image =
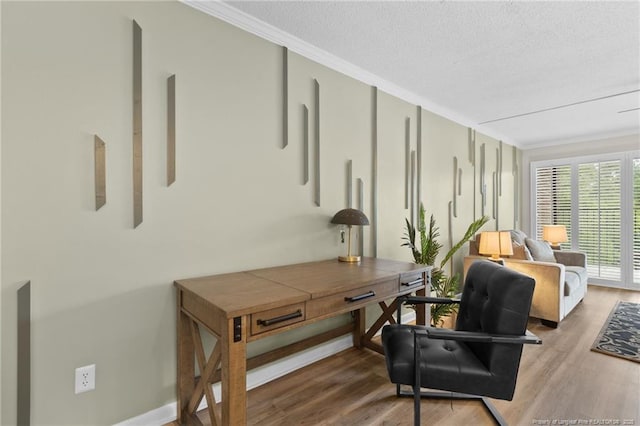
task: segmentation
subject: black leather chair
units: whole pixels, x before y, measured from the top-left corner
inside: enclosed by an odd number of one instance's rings
[[[403,302],[412,304],[429,303],[460,303],[455,330],[400,324],[387,325],[383,328],[382,338],[387,368],[391,382],[397,384],[397,395],[414,397],[414,422],[416,426],[420,424],[420,398],[480,399],[498,424],[507,424],[492,404],[485,397],[507,400],[512,400],[515,388],[523,344],[540,344],[541,340],[526,330],[535,282],[532,278],[492,262],[483,260],[475,263],[469,268],[460,300],[411,296],[405,296]],[[435,389],[449,392],[421,392],[421,388]],[[401,385],[413,386],[411,392],[401,389]]]

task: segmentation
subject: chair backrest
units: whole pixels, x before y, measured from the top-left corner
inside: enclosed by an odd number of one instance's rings
[[[487,260],[473,262],[467,273],[456,323],[456,330],[505,335],[525,335],[535,282],[533,278]],[[507,378],[511,378],[515,381],[523,345],[512,344],[468,343],[467,345],[492,373]]]

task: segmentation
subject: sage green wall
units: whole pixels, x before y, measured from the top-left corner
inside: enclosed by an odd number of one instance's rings
[[[281,149],[282,48],[203,14],[177,2],[2,2],[2,310],[2,413],[0,424],[10,425],[16,422],[16,290],[26,279],[32,282],[32,423],[37,424],[109,424],[136,416],[175,401],[175,308],[173,279],[336,257],[345,250],[336,228],[328,223],[332,215],[346,205],[346,162],[353,160],[354,204],[357,178],[364,180],[365,213],[372,213],[372,88],[292,53],[289,60],[289,147]],[[416,107],[382,92],[378,94],[378,256],[411,260],[408,249],[400,247],[407,211],[404,207],[404,122],[411,116],[411,147],[416,149]],[[423,145],[422,196],[428,213],[435,213],[446,248],[449,225],[447,206],[452,197],[454,155],[464,172],[457,219],[451,220],[453,237],[457,240],[473,217],[473,169],[469,164],[467,128],[423,110]],[[132,19],[143,28],[144,222],[135,230],[132,226],[131,93]],[[313,78],[321,84],[321,206],[313,205],[313,180],[302,186],[302,103],[308,104],[313,129]],[[177,181],[170,187],[165,186],[166,78],[175,72],[177,81]],[[106,141],[107,203],[100,211],[93,211],[93,134]],[[344,316],[250,345],[250,353],[261,352],[349,319]],[[96,391],[74,395],[74,368],[96,362]],[[507,217],[513,201],[503,188],[500,217]],[[365,256],[373,252],[369,229],[364,230]],[[479,135],[490,152],[499,142]],[[505,166],[502,177],[507,183],[512,176]]]

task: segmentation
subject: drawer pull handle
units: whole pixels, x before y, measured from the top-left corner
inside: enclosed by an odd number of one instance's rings
[[[373,291],[369,291],[369,292],[359,295],[351,297],[345,297],[344,300],[351,303],[354,302],[358,301],[371,297],[375,296],[375,292]]]
[[[412,281],[404,283],[401,283],[402,286],[409,286],[407,287],[413,286],[417,284],[422,283],[424,282],[423,278],[419,278]]]
[[[263,326],[269,326],[277,323],[286,321],[292,319],[302,317],[302,312],[303,311],[299,310],[298,311],[280,316],[278,317],[267,319],[266,320],[258,319],[257,324]]]

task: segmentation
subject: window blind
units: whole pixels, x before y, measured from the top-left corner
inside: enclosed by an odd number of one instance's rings
[[[605,162],[583,163],[578,165],[578,181],[579,226],[580,232],[578,242],[578,249],[587,253],[589,276],[617,281],[621,280],[621,164],[619,160]]]
[[[571,245],[571,165],[563,165],[561,166],[541,167],[536,169],[536,239],[542,240],[543,225],[565,225],[567,230],[568,242],[560,244],[563,249],[569,249]]]
[[[633,282],[640,285],[640,158],[634,158],[633,163],[633,222]]]

